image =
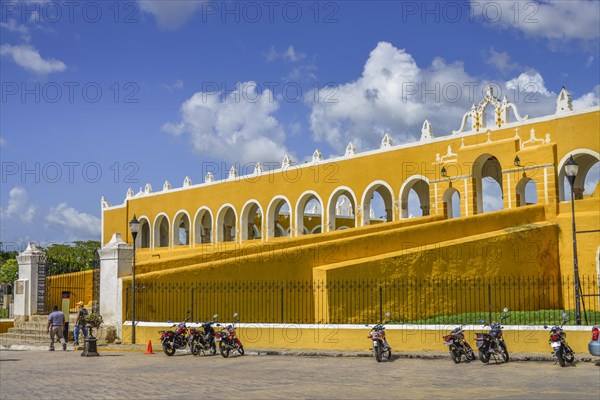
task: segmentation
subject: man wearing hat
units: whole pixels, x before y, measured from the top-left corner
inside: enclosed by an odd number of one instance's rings
[[[78,309],[77,318],[75,322],[74,333],[74,345],[79,345],[79,333],[81,329],[84,339],[87,338],[87,330],[85,326],[86,322],[85,321],[87,314],[88,316],[88,311],[83,306],[84,304],[82,300],[77,303]]]

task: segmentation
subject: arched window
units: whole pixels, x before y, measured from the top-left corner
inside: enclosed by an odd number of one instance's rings
[[[174,220],[173,231],[173,235],[172,242],[174,246],[190,245],[190,220],[188,214],[184,211],[179,211]]]
[[[322,213],[323,208],[321,199],[314,191],[307,191],[300,196],[296,206],[296,231],[298,236],[305,234],[305,231],[317,233],[315,227],[320,226],[318,233],[322,232],[323,217],[322,219],[323,211]]]
[[[502,168],[497,158],[489,154],[485,154],[478,157],[474,163],[472,176],[474,181],[476,194],[476,213],[480,214],[486,212],[502,210],[504,206],[502,183]]]
[[[444,193],[443,198],[444,212],[444,216],[449,219],[456,218],[460,217],[460,194],[457,189],[453,188],[448,188]]]
[[[235,210],[232,205],[223,205],[219,211],[217,217],[217,242],[231,242],[236,240],[236,222],[237,218]]]
[[[600,172],[600,158],[599,154],[591,150],[585,149],[577,149],[563,157],[559,164],[559,173],[558,177],[559,191],[559,196],[562,201],[570,201],[571,188],[565,173],[565,165],[571,154],[578,165],[578,172],[575,179],[574,188],[574,196],[576,200],[582,199],[586,195],[592,195],[596,189]]]
[[[390,186],[386,183],[382,181],[378,181],[370,184],[364,191],[362,200],[363,208],[363,226],[371,224],[372,220],[377,220],[383,222],[388,222],[393,221],[393,193]]]
[[[212,226],[213,222],[213,218],[210,209],[203,207],[198,210],[195,217],[194,230],[194,238],[195,244],[210,243],[213,241]]]
[[[517,206],[523,206],[538,203],[537,188],[536,182],[532,179],[528,177],[523,177],[519,182],[516,187],[516,196]]]
[[[355,220],[356,212],[356,197],[354,193],[350,188],[344,187],[335,189],[329,199],[327,212],[328,224],[328,231],[334,231],[340,223],[347,227],[352,227],[356,226]]]
[[[155,220],[154,225],[154,247],[169,247],[169,231],[170,233],[169,224],[170,226],[168,217],[164,214],[159,214]]]
[[[274,237],[290,236],[291,224],[291,209],[289,200],[283,196],[276,196],[271,200],[267,209],[265,231],[266,229],[266,238],[267,240]]]
[[[400,191],[401,213],[401,218],[406,218],[418,216],[426,216],[430,214],[430,200],[429,184],[427,178],[417,175],[416,176],[410,177],[403,185]]]
[[[257,201],[249,201],[243,206],[241,217],[241,224],[240,232],[242,241],[257,239],[261,238],[262,214],[262,209],[260,205]]]

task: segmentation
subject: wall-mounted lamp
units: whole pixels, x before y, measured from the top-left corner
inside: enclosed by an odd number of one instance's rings
[[[441,172],[441,176],[445,178],[446,176],[447,178],[447,172],[445,168],[446,167],[442,167]]]
[[[516,154],[514,161],[514,166],[518,167],[522,166],[520,164],[520,158]]]

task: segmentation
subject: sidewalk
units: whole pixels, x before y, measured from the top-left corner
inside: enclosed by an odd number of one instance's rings
[[[248,348],[245,355],[256,356],[277,356],[300,357],[373,357],[372,351],[331,351],[304,349],[264,349]],[[451,359],[447,351],[434,351],[404,352],[400,350],[396,351],[393,350],[393,357],[397,359]],[[131,352],[145,352],[148,346],[138,344],[134,345],[128,344],[108,344],[106,345],[98,345],[96,349],[100,352],[128,353]],[[553,361],[553,354],[549,352],[547,353],[516,353],[510,354],[510,361]],[[0,346],[0,351],[23,351],[27,350],[38,351],[48,351],[48,345],[33,345],[19,344],[21,345]],[[576,354],[576,360],[580,362],[596,362],[595,358],[586,353]],[[74,347],[70,343],[67,348],[67,351],[83,351],[83,346]],[[162,354],[162,347],[153,344],[153,352],[156,354]],[[178,352],[190,354],[189,349],[176,351]]]

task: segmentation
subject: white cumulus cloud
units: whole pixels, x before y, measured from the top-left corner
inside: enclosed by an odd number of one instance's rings
[[[322,89],[317,94],[309,93],[306,99],[311,108],[310,123],[314,140],[326,142],[341,155],[350,140],[361,150],[379,147],[384,133],[391,133],[398,143],[412,141],[420,137],[422,124],[426,118],[432,123],[435,137],[446,135],[459,128],[461,118],[473,103],[478,103],[485,95],[486,84],[493,84],[495,95],[501,99],[505,95],[509,101],[518,105],[521,115],[539,116],[551,114],[555,111],[557,94],[545,86],[543,77],[535,70],[531,69],[507,81],[490,81],[469,75],[461,61],[449,63],[440,58],[434,59],[430,65],[424,68],[419,67],[413,57],[403,49],[399,49],[386,42],[380,42],[370,54],[364,66],[362,75],[353,81]],[[597,95],[591,93],[574,100],[575,107],[583,107],[597,103]]]
[[[70,241],[75,240],[96,239],[100,237],[101,233],[101,221],[98,217],[85,213],[79,211],[63,202],[58,204],[56,207],[52,207],[46,217],[47,227],[52,230],[60,232],[67,237]]]
[[[0,214],[4,220],[4,218],[19,218],[22,222],[31,223],[35,216],[37,207],[30,203],[26,189],[18,186],[11,189],[9,193],[8,204],[6,208],[0,209]]]
[[[17,45],[13,46],[9,44],[4,44],[0,46],[0,56],[10,56],[17,65],[31,72],[42,74],[47,74],[55,72],[60,72],[66,70],[66,64],[61,61],[54,59],[44,59],[40,54],[37,49],[29,45]]]
[[[138,0],[139,7],[143,11],[152,14],[156,19],[160,27],[164,29],[175,29],[182,26],[194,15],[196,11],[202,7],[204,1],[200,0]]]
[[[273,115],[279,107],[278,103],[270,90],[258,91],[255,81],[236,84],[236,90],[228,94],[209,92],[197,92],[182,104],[181,109],[182,118],[180,122],[163,124],[163,130],[174,135],[186,134],[190,136],[193,148],[200,155],[213,157],[224,161],[246,163],[250,162],[281,161],[287,152],[284,143],[286,135],[283,127]]]
[[[527,0],[501,1],[492,0],[471,0],[471,13],[480,21],[488,25],[503,28],[513,28],[524,32],[527,36],[532,37],[563,41],[574,40],[597,40],[600,36],[600,3],[596,0],[546,0],[542,2]]]

